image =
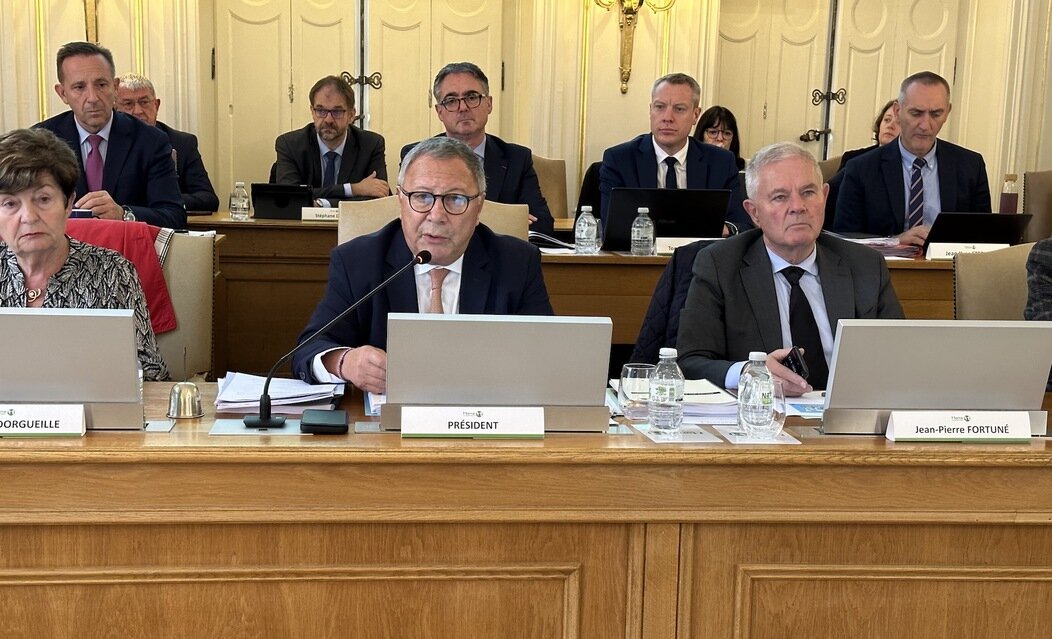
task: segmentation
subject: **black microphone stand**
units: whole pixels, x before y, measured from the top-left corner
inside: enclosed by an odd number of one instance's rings
[[[412,260],[366,294],[284,355],[275,363],[268,373],[259,402],[259,413],[255,415],[246,415],[243,421],[247,428],[262,429],[274,429],[282,427],[287,419],[284,415],[272,415],[271,399],[269,395],[269,385],[277,369],[302,348],[329,330],[332,326],[345,317],[411,267],[417,264],[428,264],[432,258],[429,251],[423,250],[416,254]]]

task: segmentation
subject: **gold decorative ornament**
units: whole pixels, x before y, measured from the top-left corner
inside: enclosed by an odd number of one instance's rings
[[[656,13],[667,11],[675,4],[675,0],[593,0],[597,5],[609,10],[614,4],[618,5],[620,15],[619,20],[619,28],[621,36],[620,47],[620,63],[619,67],[621,82],[620,92],[626,95],[631,72],[635,29],[639,10],[644,4]]]

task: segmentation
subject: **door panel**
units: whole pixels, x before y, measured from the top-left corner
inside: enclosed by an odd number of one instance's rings
[[[724,0],[721,4],[717,61],[718,67],[715,77],[714,102],[727,108],[734,113],[738,124],[742,157],[750,157],[763,146],[767,95],[768,62],[771,40],[771,22],[769,12],[769,0]],[[712,105],[702,105],[703,110]]]
[[[356,77],[359,73],[358,3],[311,0],[293,0],[292,73],[294,92],[291,115],[290,128],[299,128],[311,121],[309,91],[316,81],[327,75],[338,75],[344,70]],[[355,85],[356,109],[361,112],[361,88]]]

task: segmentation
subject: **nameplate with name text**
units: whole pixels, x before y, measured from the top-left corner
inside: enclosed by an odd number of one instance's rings
[[[927,250],[926,258],[930,260],[952,260],[956,254],[983,253],[1008,248],[1009,244],[983,243],[930,243]]]
[[[301,219],[304,221],[315,221],[338,222],[340,218],[340,211],[338,208],[320,207],[302,207],[301,212]]]
[[[544,407],[494,406],[401,406],[401,433],[403,438],[544,438]]]
[[[62,437],[81,436],[85,435],[85,413],[83,404],[0,404],[0,437]]]
[[[1030,441],[1031,432],[1029,411],[962,411],[902,410],[891,411],[886,431],[886,439],[894,441],[1000,442],[1005,443]]]

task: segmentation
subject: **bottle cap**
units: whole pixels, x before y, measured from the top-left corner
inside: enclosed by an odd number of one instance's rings
[[[582,213],[586,212],[590,213],[593,211],[593,207],[590,205],[584,205],[580,208]]]
[[[649,214],[649,208],[647,207],[641,207],[637,208],[637,214],[641,213],[645,213]]]
[[[752,351],[749,355],[750,361],[766,361],[767,354],[761,351]]]
[[[659,357],[677,357],[677,348],[664,347],[659,350]]]
[[[1017,174],[1010,173],[1005,175],[1005,180],[1008,181],[1017,181],[1018,178]]]
[[[238,181],[236,182],[235,183],[235,187],[244,187],[245,185],[246,184],[242,181]]]

